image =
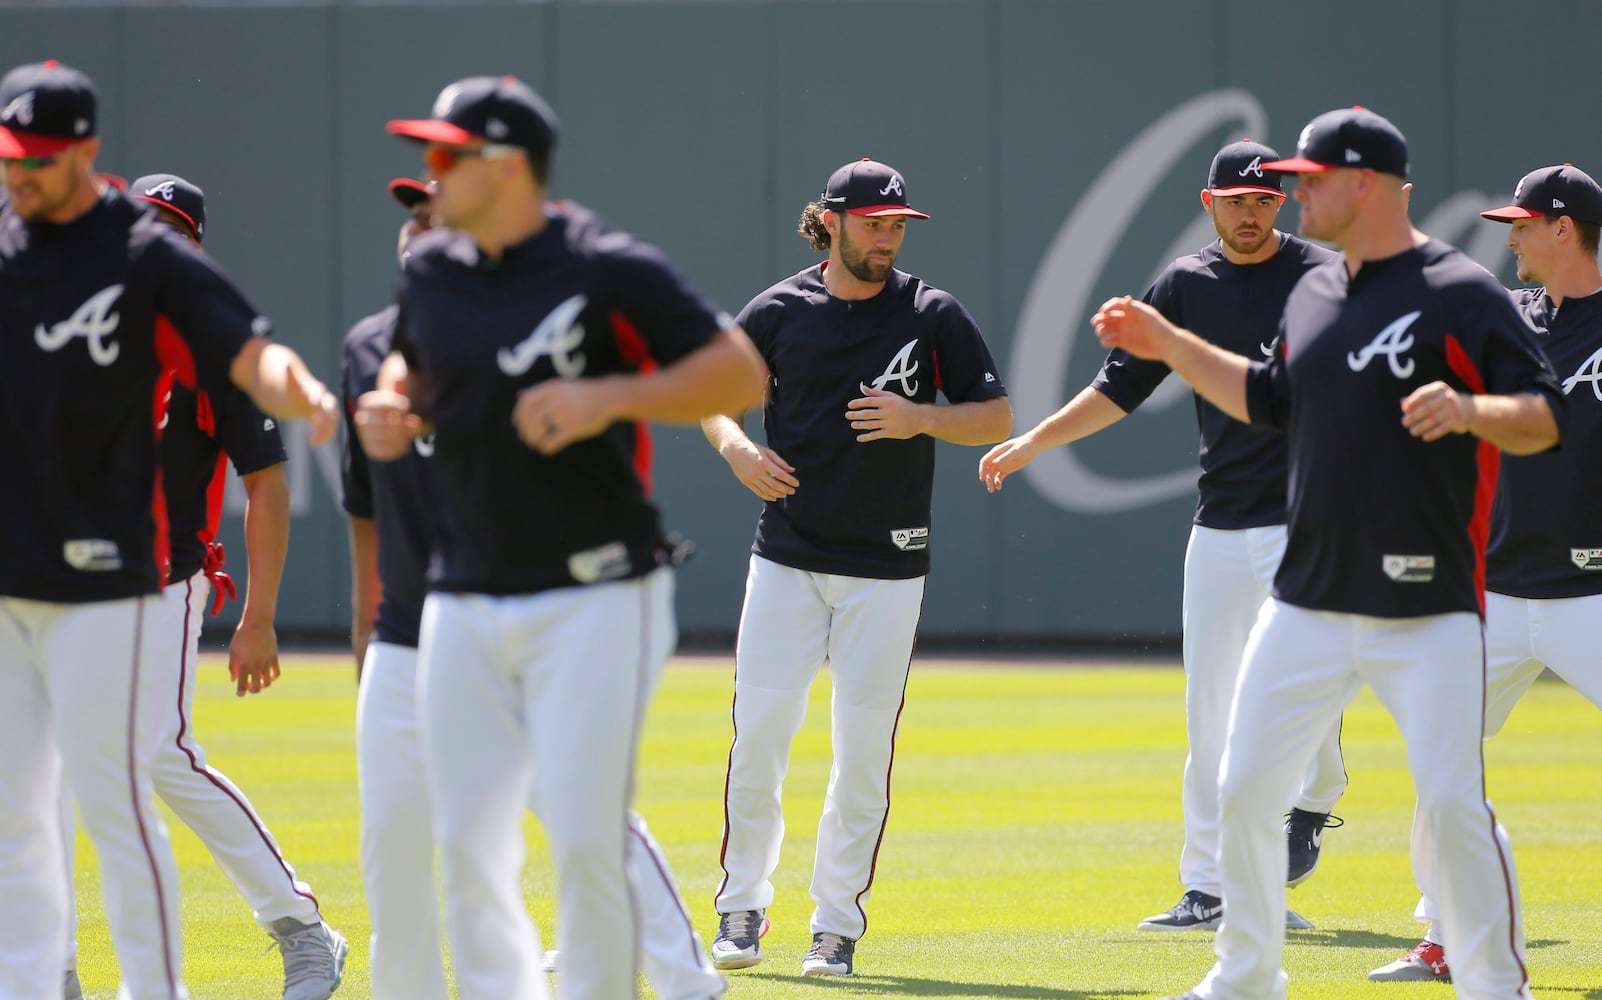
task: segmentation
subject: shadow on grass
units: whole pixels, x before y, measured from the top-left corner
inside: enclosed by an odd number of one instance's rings
[[[1418,936],[1402,936],[1358,929],[1334,929],[1330,930],[1312,929],[1314,930],[1287,932],[1287,944],[1304,944],[1358,948],[1393,948],[1405,952],[1409,951],[1420,941]],[[1535,950],[1569,944],[1567,940],[1551,939],[1530,939],[1525,942],[1525,950]]]
[[[911,996],[928,997],[1026,998],[1042,1000],[1098,1000],[1102,998],[1151,996],[1150,990],[1080,990],[1053,988],[1027,984],[976,983],[901,976],[802,977],[772,973],[744,973],[740,978],[763,979],[775,983],[804,983],[810,988],[832,989],[844,995],[866,992],[882,993],[886,992],[903,993]]]

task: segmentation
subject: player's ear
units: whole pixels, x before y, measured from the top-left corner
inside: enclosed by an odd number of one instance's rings
[[[1212,202],[1213,200],[1211,190],[1207,189],[1203,189],[1200,193],[1200,199],[1205,211],[1210,213],[1212,209]]]
[[[825,209],[822,213],[822,221],[825,229],[831,238],[838,238],[841,225],[838,214],[832,211]]]

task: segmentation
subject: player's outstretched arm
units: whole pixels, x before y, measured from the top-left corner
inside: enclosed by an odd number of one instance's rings
[[[1102,346],[1123,349],[1140,358],[1164,362],[1202,396],[1236,420],[1249,422],[1246,398],[1246,376],[1251,364],[1246,358],[1220,348],[1173,324],[1149,304],[1126,296],[1108,300],[1091,319]]]
[[[693,425],[714,414],[744,411],[760,404],[766,379],[761,359],[743,330],[733,326],[671,364],[648,374],[614,375],[591,379],[550,379],[521,391],[511,417],[522,440],[530,447],[550,455],[575,442],[595,435],[619,421],[653,421]]]
[[[1402,401],[1403,424],[1413,436],[1432,442],[1453,433],[1471,433],[1510,454],[1521,455],[1544,451],[1559,443],[1560,431],[1547,399],[1536,393],[1509,395],[1480,395],[1458,392],[1445,383],[1437,381],[1418,388]]]
[[[332,439],[337,430],[339,419],[337,398],[331,391],[311,374],[299,356],[291,348],[257,337],[248,339],[230,366],[230,380],[250,396],[259,408],[269,415],[281,419],[305,419],[311,424],[310,443],[315,447]]]
[[[1000,490],[1007,477],[1027,466],[1040,453],[1090,436],[1121,420],[1127,413],[1099,390],[1093,387],[1086,387],[1057,411],[1023,434],[1008,439],[990,449],[980,461],[978,469],[979,478],[991,493]]]
[[[247,496],[244,518],[244,532],[248,571],[245,600],[229,650],[230,677],[236,682],[236,696],[257,693],[271,685],[279,676],[278,645],[274,622],[281,580],[287,553],[290,528],[290,499],[284,462],[242,476]]]

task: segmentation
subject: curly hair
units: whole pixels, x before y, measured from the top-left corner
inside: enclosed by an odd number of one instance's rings
[[[797,232],[809,241],[810,245],[814,250],[823,251],[830,250],[831,238],[823,222],[824,209],[819,202],[809,202],[805,207],[800,218]]]

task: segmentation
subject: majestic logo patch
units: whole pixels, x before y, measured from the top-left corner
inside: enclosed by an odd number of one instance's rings
[[[1382,568],[1385,575],[1396,582],[1429,582],[1433,580],[1435,568],[1435,557],[1431,555],[1397,555],[1387,554],[1382,556]]]
[[[1239,176],[1244,177],[1250,174],[1254,175],[1260,179],[1264,177],[1260,162],[1262,157],[1257,156],[1245,167],[1239,171]]]
[[[901,393],[911,399],[916,394],[919,384],[911,378],[918,370],[919,364],[911,358],[918,343],[916,339],[908,342],[900,349],[887,366],[884,372],[873,380],[872,385],[875,389],[884,390],[886,385],[892,381],[899,382]]]
[[[80,571],[102,572],[119,570],[122,566],[119,547],[114,541],[105,539],[76,539],[63,542],[63,556],[68,565]]]
[[[500,349],[497,354],[498,367],[507,376],[518,377],[526,373],[541,356],[550,356],[558,377],[571,378],[581,375],[585,366],[585,356],[576,350],[582,345],[585,333],[583,326],[575,323],[587,304],[587,295],[575,295],[553,309],[524,340],[513,347]]]
[[[120,345],[107,339],[117,330],[121,316],[111,310],[125,287],[117,283],[102,290],[89,298],[68,318],[47,329],[42,323],[35,326],[35,341],[38,346],[48,352],[58,351],[74,338],[80,336],[87,339],[89,356],[98,365],[106,367],[114,363],[120,352]]]
[[[568,570],[573,579],[581,583],[587,584],[626,576],[632,566],[626,546],[619,540],[598,547],[573,554],[567,561]]]
[[[904,197],[904,192],[902,180],[899,174],[893,172],[890,179],[885,187],[879,191],[879,195],[887,195],[891,193]]]
[[[1602,402],[1602,385],[1598,385],[1602,377],[1602,349],[1599,349],[1583,362],[1576,372],[1562,383],[1563,392],[1567,396],[1579,383],[1589,383],[1594,396]]]
[[[1379,354],[1385,355],[1392,374],[1399,378],[1408,378],[1416,368],[1413,359],[1402,357],[1403,353],[1411,349],[1415,341],[1406,331],[1421,316],[1421,311],[1415,311],[1399,318],[1388,325],[1366,346],[1357,352],[1349,352],[1347,359],[1350,369],[1355,372],[1363,371],[1374,357]]]
[[[899,549],[905,551],[913,551],[926,549],[928,545],[930,529],[926,527],[894,529],[890,532],[892,542]]]
[[[10,102],[0,113],[0,120],[9,123],[14,121],[18,124],[24,126],[31,125],[33,120],[33,105],[35,92],[30,90],[21,94]]]
[[[1602,548],[1591,548],[1587,549],[1575,548],[1571,550],[1571,559],[1576,567],[1584,571],[1602,571]]]
[[[175,183],[174,181],[168,181],[157,185],[145,191],[145,195],[150,196],[158,196],[169,203],[173,200]]]

